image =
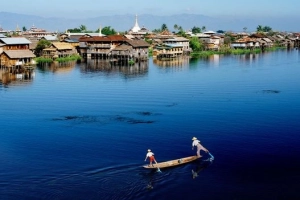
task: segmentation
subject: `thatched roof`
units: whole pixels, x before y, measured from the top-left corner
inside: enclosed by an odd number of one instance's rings
[[[8,56],[8,57],[13,59],[24,58],[32,58],[36,57],[33,53],[32,51],[28,50],[7,50],[3,52]]]

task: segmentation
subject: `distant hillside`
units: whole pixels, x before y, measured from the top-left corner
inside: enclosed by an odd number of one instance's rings
[[[202,15],[190,14],[182,14],[167,16],[157,16],[145,14],[145,15],[138,15],[138,22],[140,27],[144,26],[150,30],[152,30],[160,28],[162,24],[166,24],[168,28],[172,31],[175,24],[176,24],[186,30],[190,29],[195,26],[200,27],[205,26],[207,30],[243,31],[246,26],[248,31],[255,31],[258,25],[269,26],[274,30],[285,31],[300,31],[300,27],[296,23],[300,18],[280,18],[276,19],[270,18],[261,19],[249,18],[219,17],[211,17]],[[16,30],[17,24],[21,30],[24,25],[28,30],[33,24],[38,28],[42,28],[51,31],[58,31],[63,32],[69,28],[77,28],[81,25],[85,25],[88,30],[94,31],[100,27],[109,26],[117,31],[125,31],[130,29],[135,24],[135,15],[124,15],[102,16],[94,18],[81,18],[77,19],[59,18],[48,18],[37,16],[4,12],[0,12],[0,25],[3,29]]]

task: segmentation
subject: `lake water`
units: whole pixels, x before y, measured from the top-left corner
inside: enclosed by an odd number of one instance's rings
[[[186,199],[299,199],[300,163],[300,50],[282,50],[263,54],[234,56],[213,56],[207,59],[182,59],[169,62],[160,62],[153,60],[133,66],[113,66],[100,62],[92,62],[56,67],[39,67],[35,69],[33,78],[29,80],[17,79],[6,84],[0,82],[0,133],[0,199]],[[209,156],[202,152],[203,158],[189,164],[169,169],[161,169],[162,173],[142,168],[146,154],[149,147],[155,153],[157,161],[166,161],[196,154],[191,145],[194,136],[201,140],[202,145],[208,149],[215,158],[212,162],[206,160]],[[192,170],[198,172],[198,176],[193,179]]]

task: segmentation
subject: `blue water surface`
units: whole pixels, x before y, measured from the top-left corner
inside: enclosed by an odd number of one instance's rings
[[[113,66],[94,61],[55,68],[45,67],[36,67],[34,78],[30,80],[18,79],[6,84],[0,81],[0,128],[0,199],[202,199],[299,199],[300,163],[299,159],[300,151],[300,88],[300,54],[298,50],[282,50],[263,54],[230,56],[215,55],[206,59],[191,59],[187,58],[161,62],[151,59],[144,63],[137,63],[133,66]],[[147,150],[151,148],[159,162],[195,155],[191,145],[195,135],[215,158],[212,162],[206,160],[209,156],[202,151],[203,158],[192,163],[169,169],[162,169],[160,173],[142,168]],[[192,170],[198,173],[197,177],[192,177]]]

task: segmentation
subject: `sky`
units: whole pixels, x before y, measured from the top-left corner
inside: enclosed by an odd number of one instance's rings
[[[300,0],[288,0],[284,1],[280,0],[253,0],[249,1],[233,0],[183,0],[153,0],[149,1],[143,0],[129,0],[125,1],[121,0],[9,0],[7,1],[2,1],[1,4],[0,12],[11,12],[21,14],[26,14],[35,15],[43,17],[83,18],[121,14],[138,14],[169,15],[186,13],[193,14],[199,14],[207,16],[227,16],[272,17],[299,16]]]

